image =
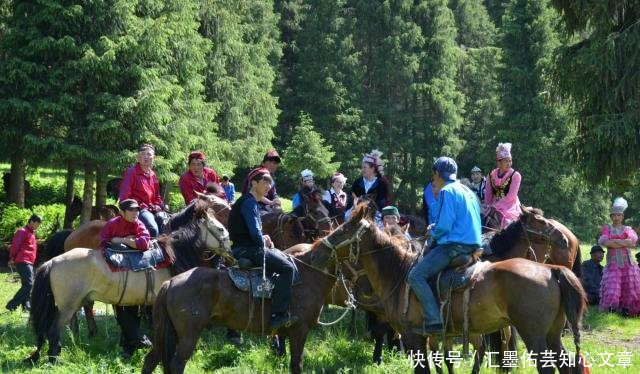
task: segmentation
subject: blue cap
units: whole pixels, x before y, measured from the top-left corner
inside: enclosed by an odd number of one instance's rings
[[[452,158],[443,156],[437,159],[434,163],[432,169],[434,171],[438,171],[440,177],[444,180],[456,180],[457,169],[458,169],[456,162]]]

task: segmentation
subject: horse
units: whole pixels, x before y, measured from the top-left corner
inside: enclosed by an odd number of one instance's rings
[[[512,325],[517,328],[528,350],[539,356],[549,349],[553,352],[553,359],[561,373],[569,373],[569,368],[565,366],[559,367],[557,360],[566,353],[561,340],[562,333],[566,319],[570,322],[576,348],[576,358],[580,352],[580,325],[586,309],[586,296],[579,279],[566,267],[537,263],[519,257],[493,263],[481,262],[473,276],[473,284],[468,294],[469,302],[463,305],[463,291],[453,291],[451,305],[453,322],[447,325],[446,336],[458,336],[463,334],[461,327],[468,324],[468,333],[480,335]],[[314,249],[311,266],[321,266],[331,258],[339,262],[358,260],[362,264],[374,290],[384,306],[385,313],[394,328],[401,333],[406,347],[413,353],[422,352],[426,342],[425,337],[415,334],[409,326],[421,326],[423,318],[422,306],[412,293],[406,304],[403,296],[407,290],[406,278],[418,255],[398,245],[385,234],[378,230],[372,221],[371,212],[365,203],[357,206],[349,220],[323,239]],[[538,373],[553,373],[554,367],[543,367],[543,362],[537,361]],[[423,365],[415,365],[415,373],[429,372],[428,360]],[[463,313],[464,308],[468,308],[468,314]],[[507,246],[511,244],[499,242]]]
[[[228,269],[216,269],[199,267],[178,275],[163,284],[156,300],[153,311],[153,348],[145,357],[142,373],[152,373],[161,361],[166,373],[182,373],[204,328],[211,324],[262,335],[267,332],[264,328],[269,319],[271,307],[271,300],[265,300],[263,305],[259,299],[254,299],[245,292],[240,291],[234,286],[227,273]],[[302,370],[302,355],[309,330],[316,324],[326,297],[337,280],[334,275],[296,260],[294,260],[299,271],[301,283],[293,288],[290,309],[300,319],[294,325],[269,332],[289,337],[290,359],[290,369],[292,373],[299,374]]]
[[[304,196],[301,209],[302,214],[298,216],[291,214],[287,214],[277,211],[267,213],[261,216],[263,233],[268,234],[272,240],[276,248],[285,249],[297,244],[305,242],[312,242],[319,237],[327,234],[334,228],[334,221],[329,215],[329,211],[324,205],[321,200],[317,200]]]
[[[196,214],[196,220],[170,235],[163,235],[158,240],[172,262],[171,268],[157,269],[151,272],[151,278],[147,280],[145,272],[137,272],[129,271],[113,272],[104,258],[102,251],[79,247],[49,260],[39,267],[36,272],[32,295],[32,307],[30,317],[37,339],[37,348],[26,361],[34,363],[38,361],[43,344],[48,340],[49,346],[48,354],[52,363],[61,352],[60,331],[86,300],[101,301],[109,304],[125,306],[132,305],[153,305],[160,284],[175,274],[198,265],[205,251],[210,250],[231,260],[229,235],[224,226],[207,209],[200,209]]]
[[[64,230],[57,233],[49,239],[45,251],[47,260],[75,248],[80,247],[94,249],[99,249],[100,240],[99,235],[101,231],[106,224],[105,220],[93,220],[79,226],[76,230]],[[169,219],[165,224],[165,233],[168,233],[186,225],[191,222],[196,211],[203,208],[212,208],[216,217],[226,228],[230,211],[230,206],[226,200],[211,194],[197,194],[198,198],[196,199],[179,212],[171,215]],[[83,306],[87,323],[88,333],[90,337],[94,336],[97,332],[97,327],[93,310],[93,301],[88,300]],[[75,314],[71,319],[71,329],[76,336],[79,330],[77,320]]]

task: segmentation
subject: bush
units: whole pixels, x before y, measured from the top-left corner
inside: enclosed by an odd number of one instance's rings
[[[36,233],[37,240],[45,240],[54,232],[61,227],[61,223],[64,217],[65,204],[40,205],[34,206],[29,209],[23,209],[18,207],[14,204],[4,205],[6,204],[0,204],[0,239],[2,241],[11,241],[13,235],[18,228],[24,226],[27,222],[30,216],[35,213],[41,216],[43,221]]]
[[[56,203],[64,203],[65,199],[65,182],[64,178],[46,179],[36,177],[28,179],[31,187],[30,194],[26,203],[27,206],[45,205]]]

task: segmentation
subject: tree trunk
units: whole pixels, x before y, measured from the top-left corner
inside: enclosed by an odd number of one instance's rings
[[[105,169],[99,166],[98,166],[96,170],[96,202],[95,206],[99,208],[104,205],[106,205],[107,191],[107,174]]]
[[[94,192],[95,172],[95,167],[90,163],[85,164],[84,177],[84,184],[83,199],[82,210],[80,220],[80,224],[88,222],[91,218],[91,212],[93,205]]]
[[[169,194],[173,186],[171,182],[165,182],[160,185],[161,190],[160,192],[164,203],[168,210],[172,209],[169,205]]]
[[[65,204],[66,208],[65,211],[64,223],[63,225],[64,229],[70,229],[72,226],[74,217],[71,211],[71,206],[73,202],[74,198],[74,183],[76,171],[76,165],[70,160],[67,165],[66,187],[65,192]]]
[[[26,159],[21,156],[11,156],[11,176],[8,191],[8,202],[16,204],[19,208],[25,208],[25,179]]]

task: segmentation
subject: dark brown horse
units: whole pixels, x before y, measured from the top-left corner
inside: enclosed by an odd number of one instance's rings
[[[546,350],[551,350],[555,361],[566,352],[561,341],[562,331],[567,317],[571,325],[577,354],[579,354],[580,324],[586,309],[585,294],[578,278],[567,268],[558,266],[541,264],[518,258],[494,263],[482,263],[473,275],[474,283],[469,295],[468,325],[470,334],[484,334],[512,325],[517,328],[528,350],[539,355]],[[407,274],[416,260],[417,255],[397,245],[385,234],[376,228],[372,221],[370,211],[366,205],[359,205],[352,215],[351,219],[322,240],[321,244],[315,247],[312,265],[320,266],[331,258],[341,261],[357,258],[362,264],[376,294],[384,305],[386,315],[395,329],[401,332],[406,348],[411,352],[424,352],[425,338],[414,334],[409,327],[421,325],[423,319],[422,307],[413,293],[406,304],[404,298]],[[453,336],[462,335],[461,328],[464,324],[462,292],[457,291],[452,294],[452,309],[453,323],[448,325],[447,335]],[[554,368],[543,367],[543,363],[538,360],[538,372],[543,373],[552,373]],[[425,367],[416,366],[415,372],[429,372],[428,363],[424,361]],[[558,367],[561,373],[569,373],[570,367]]]
[[[182,373],[187,361],[190,357],[204,328],[211,324],[256,334],[275,333],[288,337],[291,356],[290,365],[291,372],[297,374],[302,372],[302,354],[309,330],[316,325],[325,298],[335,283],[336,277],[296,260],[302,283],[292,288],[290,311],[301,319],[293,326],[270,331],[266,327],[270,316],[271,300],[265,300],[263,313],[261,299],[254,299],[247,293],[237,290],[230,280],[226,269],[197,268],[179,275],[164,283],[156,300],[153,311],[154,335],[153,350],[146,355],[142,373],[151,373],[161,361],[166,373]]]
[[[267,213],[261,216],[263,233],[269,235],[275,247],[283,250],[300,243],[311,243],[316,239],[329,233],[334,226],[334,221],[329,215],[329,211],[320,200],[315,200],[305,196],[303,200],[299,215],[287,214],[278,211]]]

